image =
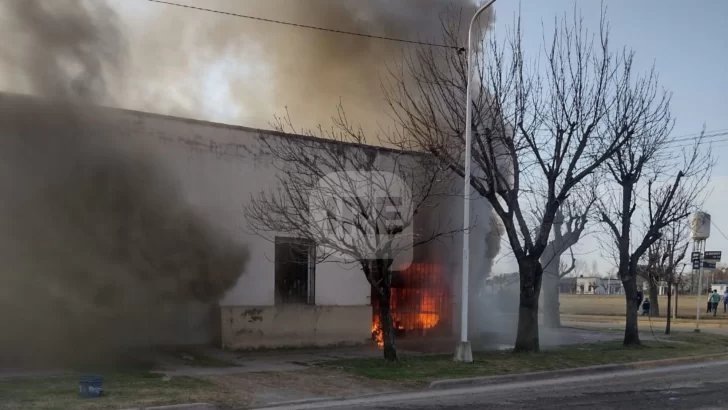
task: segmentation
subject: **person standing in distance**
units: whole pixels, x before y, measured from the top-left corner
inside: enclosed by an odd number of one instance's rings
[[[712,305],[711,307],[714,314],[716,317],[718,305],[720,301],[721,297],[721,295],[717,293],[718,292],[715,288],[710,296],[710,300]]]

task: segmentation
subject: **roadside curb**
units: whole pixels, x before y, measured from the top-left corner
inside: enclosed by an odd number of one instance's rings
[[[371,398],[402,393],[406,393],[406,391],[390,391],[390,392],[368,393],[370,394],[348,396],[334,397],[323,397],[303,399],[268,403],[253,407],[250,409],[261,410],[286,406],[290,406],[311,404],[331,402],[352,399]],[[423,389],[418,391],[424,391]]]
[[[217,410],[217,406],[212,404],[204,403],[192,403],[190,404],[167,405],[163,406],[143,407],[136,407],[125,409],[123,410]]]
[[[721,359],[728,359],[728,353],[708,354],[710,355],[689,356],[659,360],[635,362],[620,364],[614,364],[547,371],[526,373],[498,376],[491,376],[457,379],[451,379],[437,380],[430,383],[429,389],[441,389],[472,386],[479,385],[502,384],[516,382],[522,382],[563,377],[587,375],[598,373],[626,370],[642,369],[688,363],[693,363],[706,362]]]

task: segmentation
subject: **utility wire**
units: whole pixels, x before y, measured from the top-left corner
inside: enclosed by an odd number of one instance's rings
[[[698,139],[701,135],[705,138],[710,138],[715,136],[724,135],[728,134],[728,129],[720,129],[716,130],[707,130],[704,132],[688,134],[681,135],[675,136],[669,141],[670,143],[684,141],[693,140]]]
[[[715,140],[704,140],[700,141],[697,145],[715,144],[715,143],[728,142],[728,139],[719,139]],[[693,143],[679,144],[674,144],[666,143],[665,145],[670,149],[685,147],[687,147],[695,145],[694,141]],[[728,132],[723,134],[717,135],[714,137],[719,137],[728,136]]]
[[[678,137],[672,137],[666,140],[666,145],[672,145],[684,143],[688,143],[688,144],[692,141],[703,140],[703,142],[711,142],[708,140],[715,138],[721,137],[728,136],[728,130],[717,130],[699,134],[694,136]]]
[[[728,240],[728,235],[727,237],[712,219],[711,218],[711,223],[718,231],[724,238],[724,239]]]
[[[315,30],[332,33],[349,35],[382,40],[450,49],[457,50],[459,53],[467,50],[463,47],[453,46],[442,44],[402,39],[347,31],[320,27],[265,18],[223,11],[188,5],[162,0],[147,0],[151,2],[195,10],[249,19],[259,21]],[[728,136],[728,129],[711,130],[704,133],[685,134],[674,137],[666,142],[666,145],[676,148],[690,145],[692,144],[673,145],[678,142],[685,142],[699,139],[701,135],[705,138],[714,138],[724,136]],[[700,145],[707,143],[712,141],[703,141]],[[719,140],[713,142],[723,142],[728,140]]]
[[[427,46],[445,48],[457,50],[460,53],[465,51],[464,47],[453,46],[442,44],[425,42],[382,36],[339,30],[283,21],[253,16],[234,13],[194,6],[159,0],[148,0],[148,1],[167,5],[207,12],[243,18],[265,22],[278,24],[327,32],[382,40]]]
[[[704,140],[700,141],[697,145],[715,144],[715,143],[728,142],[728,139],[719,139],[715,140]],[[695,145],[694,141],[693,143],[679,144],[674,144],[666,143],[665,145],[669,148],[671,149],[676,148],[687,147]],[[728,136],[728,133],[726,133],[721,135],[717,135],[716,137]]]

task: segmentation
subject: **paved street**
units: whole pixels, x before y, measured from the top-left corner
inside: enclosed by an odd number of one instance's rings
[[[345,400],[284,406],[274,408],[281,410],[329,409],[333,410],[354,409],[446,409],[450,410],[471,409],[550,409],[575,408],[595,410],[620,408],[641,409],[724,409],[728,407],[728,361],[719,361],[712,363],[705,363],[620,372],[546,380],[444,390],[436,390]]]

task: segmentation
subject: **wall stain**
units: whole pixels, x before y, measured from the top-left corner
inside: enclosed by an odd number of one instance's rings
[[[247,317],[249,323],[262,322],[263,320],[262,309],[248,309],[241,313],[241,317]]]

